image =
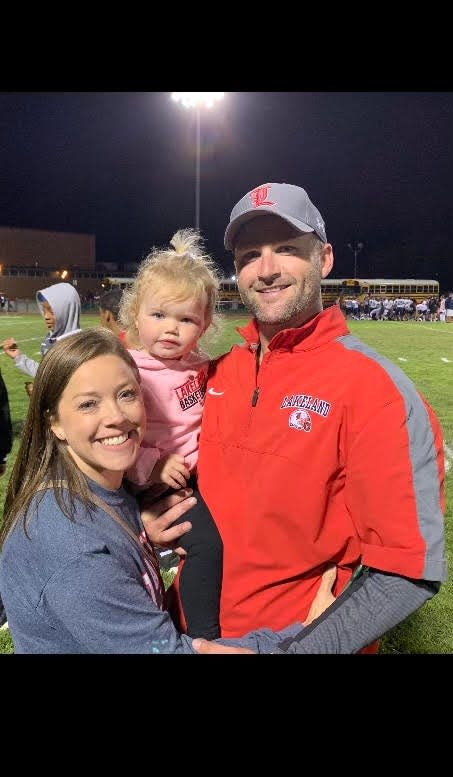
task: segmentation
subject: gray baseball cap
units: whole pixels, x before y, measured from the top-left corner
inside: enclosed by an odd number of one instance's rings
[[[226,250],[233,250],[237,233],[244,223],[260,215],[273,214],[286,221],[302,233],[315,232],[322,242],[327,242],[324,222],[319,211],[310,200],[306,191],[302,188],[294,185],[283,183],[268,183],[257,187],[245,195],[234,207],[230,216],[230,221],[225,233],[224,242]]]

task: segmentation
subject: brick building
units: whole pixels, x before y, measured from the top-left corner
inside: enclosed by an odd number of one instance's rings
[[[36,291],[42,288],[64,280],[73,284],[81,294],[102,292],[101,283],[103,275],[112,274],[101,267],[96,267],[96,240],[94,235],[5,227],[0,227],[0,292],[10,299],[23,298],[34,298]]]

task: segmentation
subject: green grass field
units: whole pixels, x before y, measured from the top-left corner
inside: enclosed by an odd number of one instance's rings
[[[450,468],[446,480],[447,510],[446,517],[447,551],[450,569],[453,568],[453,334],[453,326],[439,323],[350,321],[349,326],[354,334],[399,365],[414,382],[435,410],[442,425],[447,449],[447,464]],[[439,593],[419,611],[386,635],[382,642],[381,652],[402,654],[421,653],[453,653],[453,585],[451,576]],[[0,356],[0,366],[8,389],[15,436],[13,452],[9,458],[7,474],[0,479],[0,503],[2,506],[8,477],[18,446],[18,440],[29,401],[24,388],[27,377],[15,368],[11,360],[3,352]],[[5,314],[0,317],[0,342],[7,337],[14,336],[19,346],[28,356],[39,360],[39,345],[45,333],[41,316],[20,316]],[[205,344],[206,350],[214,356],[229,349],[232,343],[239,340],[235,327],[244,323],[245,318],[233,317],[224,320],[216,341]],[[12,643],[7,631],[0,631],[0,653],[13,653]],[[98,315],[83,315],[82,328],[99,325]]]

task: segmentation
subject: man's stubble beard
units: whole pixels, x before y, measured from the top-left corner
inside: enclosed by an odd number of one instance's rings
[[[309,317],[319,311],[320,289],[320,277],[319,270],[315,264],[311,269],[310,273],[306,276],[303,283],[299,286],[297,295],[285,303],[280,311],[267,311],[264,305],[261,305],[255,296],[249,298],[248,294],[248,290],[239,290],[242,301],[249,312],[261,323],[265,324],[280,325],[287,324],[294,319],[298,319],[302,313],[307,313]],[[253,290],[250,294],[254,295]]]

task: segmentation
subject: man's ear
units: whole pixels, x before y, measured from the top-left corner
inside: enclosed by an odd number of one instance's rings
[[[60,423],[53,418],[52,417],[50,424],[50,428],[53,433],[59,440],[64,441],[66,440],[66,436],[63,428]]]
[[[332,244],[326,243],[323,247],[321,257],[321,274],[322,278],[326,278],[330,272],[333,266],[334,260]]]

